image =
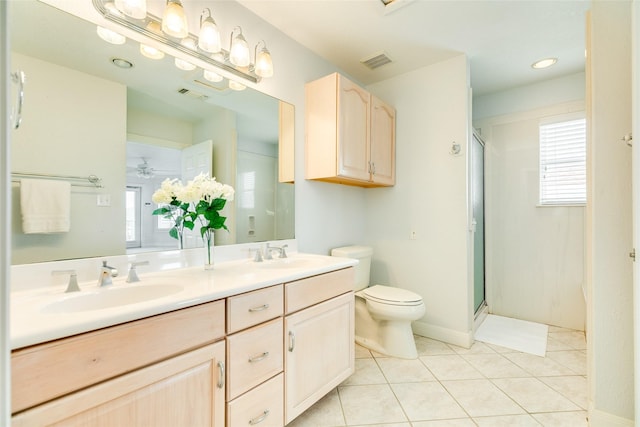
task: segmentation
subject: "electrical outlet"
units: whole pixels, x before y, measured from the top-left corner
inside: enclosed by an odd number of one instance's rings
[[[97,206],[102,207],[109,207],[110,205],[110,194],[99,194],[97,197]]]

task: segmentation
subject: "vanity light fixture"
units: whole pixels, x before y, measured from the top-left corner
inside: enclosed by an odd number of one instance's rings
[[[245,67],[250,65],[250,53],[249,48],[247,42],[242,33],[241,27],[237,26],[232,30],[231,36],[229,56],[229,61],[234,65],[241,67]],[[239,34],[234,35],[237,30]]]
[[[148,58],[153,59],[160,59],[164,58],[165,54],[161,51],[151,46],[141,43],[140,46],[140,51],[142,55]]]
[[[144,19],[147,13],[146,0],[115,0],[115,8],[124,14],[133,18],[138,19]]]
[[[138,19],[125,14],[115,7],[114,0],[91,0],[94,7],[107,21],[125,28],[138,34],[141,38],[133,34],[126,36],[140,42],[142,55],[156,59],[163,58],[165,51],[178,59],[179,66],[186,64],[187,69],[197,66],[209,71],[208,76],[215,80],[219,78],[215,73],[224,78],[242,82],[259,83],[262,78],[273,76],[273,62],[265,41],[260,41],[255,47],[253,58],[241,27],[236,26],[232,32],[228,50],[223,48],[224,43],[220,39],[219,29],[209,8],[201,9],[199,34],[188,33],[185,10],[192,3],[185,3],[185,8],[180,0],[161,0],[167,4],[162,18],[147,12],[144,18]],[[189,39],[195,42],[195,47],[180,42],[184,39]],[[118,0],[128,4],[139,0]],[[250,63],[255,58],[256,64]]]
[[[254,68],[255,72],[258,76],[267,78],[273,76],[273,64],[270,53],[267,48],[263,39],[256,44],[254,51],[255,63]],[[258,47],[261,42],[263,46],[258,53]]]
[[[187,61],[175,57],[175,63],[176,67],[183,70],[188,71],[194,70],[196,67],[195,65]],[[194,40],[190,38],[186,38],[181,41],[181,44],[189,49],[194,50],[196,49],[196,44]]]
[[[101,26],[97,26],[97,33],[100,38],[109,43],[116,45],[123,45],[126,41],[126,37],[114,31]]]
[[[541,60],[534,62],[531,66],[532,68],[537,69],[542,69],[547,68],[553,65],[557,62],[557,58],[550,57],[550,58],[541,59]]]
[[[202,11],[200,18],[200,31],[198,41],[198,47],[204,51],[210,53],[217,53],[221,51],[221,39],[219,30],[215,21],[212,17],[210,8],[207,8]],[[205,13],[209,13],[205,18]]]
[[[204,70],[203,73],[204,78],[209,81],[214,82],[219,82],[223,80],[222,76],[212,71],[208,70]]]
[[[188,36],[188,30],[187,19],[182,4],[180,0],[168,0],[162,18],[162,31],[167,35],[178,38],[184,38]]]

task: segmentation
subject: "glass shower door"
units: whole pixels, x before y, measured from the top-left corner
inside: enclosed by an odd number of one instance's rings
[[[484,145],[480,139],[474,134],[472,140],[472,150],[471,154],[472,158],[472,209],[474,229],[475,229],[473,237],[474,243],[474,312],[476,312],[482,307],[485,300],[485,259],[484,228]]]

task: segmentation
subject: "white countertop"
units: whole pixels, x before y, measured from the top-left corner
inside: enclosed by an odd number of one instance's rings
[[[244,259],[239,261],[229,261],[216,264],[214,270],[206,270],[202,267],[189,267],[144,274],[139,273],[140,283],[127,283],[124,277],[113,278],[113,285],[100,288],[95,281],[79,283],[81,292],[64,293],[66,286],[53,286],[12,292],[10,310],[11,348],[15,349],[98,329],[224,298],[230,296],[356,265],[358,260],[319,255],[292,253],[289,258],[258,263]],[[72,299],[82,298],[100,302],[101,298],[111,296],[126,288],[151,286],[166,287],[174,290],[171,294],[100,309],[86,309]],[[61,308],[66,304],[73,306],[72,311]]]

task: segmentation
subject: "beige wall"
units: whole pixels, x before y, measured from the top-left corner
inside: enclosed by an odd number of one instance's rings
[[[588,169],[590,189],[586,220],[588,312],[587,337],[589,364],[590,425],[595,427],[604,426],[633,425],[634,412],[633,363],[633,310],[632,261],[628,255],[632,247],[631,164],[631,149],[619,139],[631,130],[631,10],[629,1],[595,1],[592,8],[588,55],[587,78],[590,134],[588,142]]]
[[[371,189],[366,191],[366,240],[357,243],[371,244],[374,249],[371,283],[392,285],[408,289],[422,296],[426,306],[426,315],[414,324],[414,330],[419,334],[465,346],[472,342],[472,294],[468,266],[469,219],[467,213],[467,145],[469,137],[469,79],[467,57],[461,56],[367,87],[370,91],[395,107],[397,111],[396,184],[393,188]],[[451,142],[458,141],[463,149],[460,156],[450,156]],[[411,231],[416,231],[416,240],[410,240]]]
[[[125,185],[126,86],[121,85],[16,53],[12,58],[12,67],[24,70],[27,77],[26,98],[23,114],[23,126],[12,134],[12,171],[62,175],[85,176],[93,174],[103,179],[104,189],[72,187],[71,202],[71,230],[67,233],[26,235],[22,233],[18,185],[13,185],[12,233],[13,237],[13,264],[27,263],[39,261],[121,254],[125,253],[124,234],[124,199],[122,189]],[[111,206],[97,207],[97,194],[111,195]]]

